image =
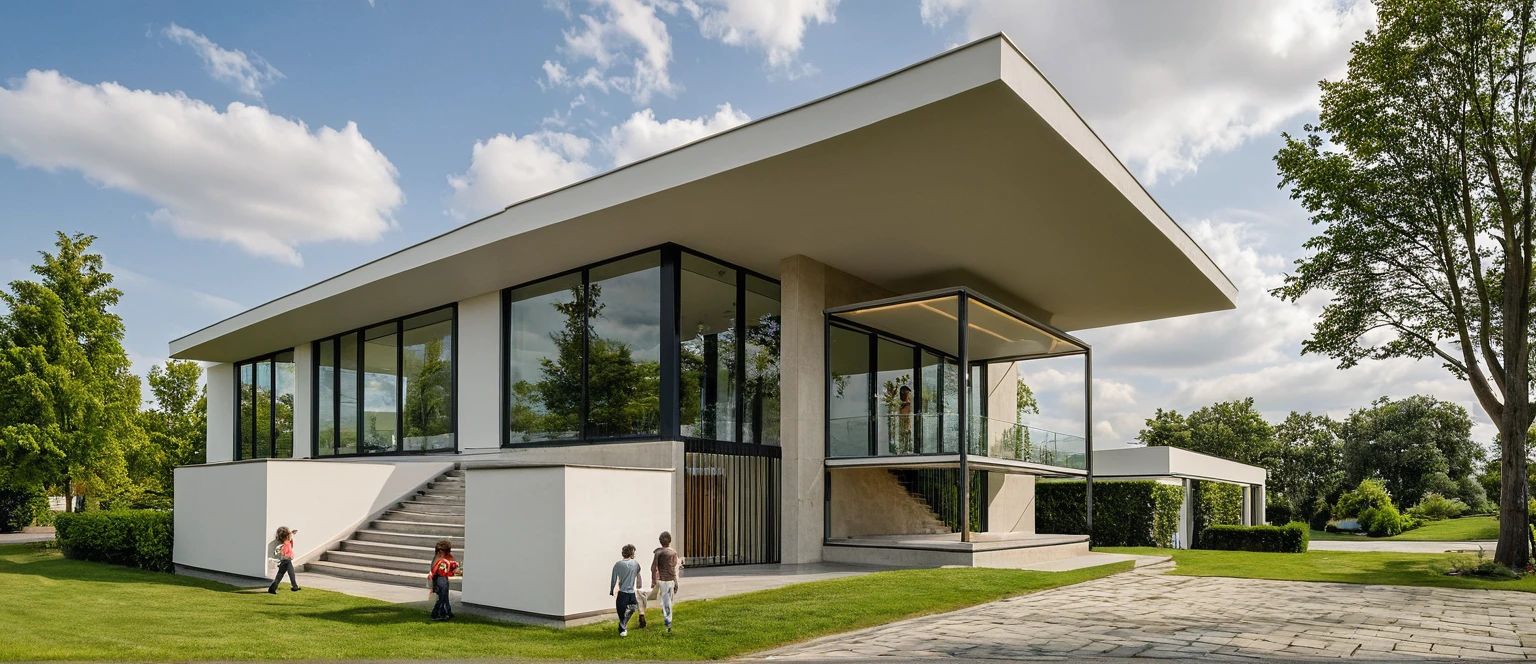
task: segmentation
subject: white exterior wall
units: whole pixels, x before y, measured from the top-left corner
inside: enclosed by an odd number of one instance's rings
[[[474,550],[476,560],[505,562],[466,567],[463,598],[464,602],[553,618],[572,618],[612,611],[613,601],[606,586],[623,544],[634,544],[643,569],[649,569],[649,554],[660,531],[673,529],[672,471],[570,466],[470,467],[466,474],[466,550]]]
[[[211,364],[205,370],[207,409],[206,462],[211,463],[233,460],[234,455],[234,445],[233,434],[235,425],[234,421],[235,387],[234,365],[227,363]]]
[[[266,506],[267,484],[265,462],[242,462],[180,467],[175,470],[173,563],[180,565],[244,576],[266,576],[266,543],[273,534],[267,529]],[[210,428],[213,424],[212,384],[210,380]],[[214,451],[210,435],[210,457]],[[219,365],[227,370],[231,365]]]
[[[294,348],[295,370],[295,393],[293,419],[293,458],[310,458],[313,450],[313,427],[315,414],[313,389],[314,385],[314,361],[312,344],[302,344]]]
[[[496,450],[500,445],[500,291],[459,301],[457,330],[458,358],[456,391],[458,404],[458,439],[461,452]]]
[[[453,465],[450,461],[350,462],[297,460],[255,460],[183,467],[175,469],[175,540],[172,554],[174,564],[245,576],[268,576],[266,545],[279,525],[301,531],[295,538],[295,561],[302,565]]]

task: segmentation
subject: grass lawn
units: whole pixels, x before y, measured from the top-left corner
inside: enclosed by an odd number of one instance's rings
[[[1498,539],[1498,522],[1495,516],[1476,516],[1427,523],[1422,527],[1392,537],[1379,539],[1411,541],[1452,541],[1489,540]],[[1348,540],[1365,540],[1370,539],[1363,536],[1317,531],[1311,531],[1311,538],[1315,540],[1331,541]]]
[[[618,639],[613,622],[563,629],[505,624],[462,614],[451,623],[432,623],[424,610],[313,589],[271,595],[187,577],[64,559],[55,551],[38,551],[29,545],[0,545],[0,661],[48,659],[111,660],[517,658],[552,660],[673,660],[722,658],[920,615],[944,612],[1020,594],[1086,581],[1131,569],[1130,562],[1060,573],[988,569],[939,569],[896,571],[809,583],[711,600],[684,602],[676,608],[676,634],[668,639],[659,628],[631,629],[629,639]]]
[[[1096,550],[1108,552],[1159,555],[1172,555],[1177,567],[1171,574],[1283,580],[1506,590],[1536,592],[1536,574],[1517,580],[1496,580],[1447,576],[1442,573],[1451,554],[1418,554],[1410,553],[1314,551],[1298,554],[1140,548],[1105,548]]]

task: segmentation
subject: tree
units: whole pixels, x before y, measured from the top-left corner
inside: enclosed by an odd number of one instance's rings
[[[1138,440],[1149,446],[1167,445],[1249,464],[1267,467],[1275,452],[1274,429],[1254,407],[1254,400],[1250,398],[1219,403],[1198,409],[1185,418],[1175,411],[1158,409],[1154,418],[1146,420],[1147,427],[1138,434]]]
[[[1293,513],[1311,522],[1319,505],[1331,505],[1342,491],[1344,482],[1343,447],[1339,436],[1340,424],[1326,416],[1292,411],[1283,422],[1275,427],[1276,450],[1269,468],[1267,489],[1277,500],[1289,505]]]
[[[0,319],[0,460],[0,481],[20,486],[60,486],[67,499],[83,488],[100,495],[119,490],[127,483],[123,450],[143,444],[143,436],[137,422],[140,395],[138,378],[129,372],[130,364],[121,345],[124,324],[112,310],[122,293],[111,286],[112,275],[103,271],[103,257],[88,252],[94,236],[57,234],[56,254],[41,252],[42,262],[31,268],[40,281],[13,281],[9,292],[0,294],[9,314]]]
[[[206,389],[201,385],[202,369],[195,361],[171,360],[164,367],[152,366],[146,377],[156,405],[141,412],[141,426],[146,435],[147,443],[139,453],[129,452],[129,475],[139,487],[141,494],[153,497],[156,504],[169,503],[174,488],[173,469],[178,466],[205,463],[207,434]]]
[[[1366,479],[1379,479],[1400,505],[1415,505],[1428,493],[1459,496],[1458,481],[1472,476],[1483,451],[1471,438],[1471,421],[1466,410],[1458,405],[1421,395],[1395,401],[1382,397],[1369,407],[1352,412],[1342,426],[1343,460],[1347,484],[1354,485]]]
[[[1494,559],[1505,566],[1523,565],[1530,559],[1525,449],[1532,416],[1530,363],[1536,196],[1536,89],[1532,86],[1533,0],[1380,0],[1377,27],[1354,45],[1344,79],[1322,82],[1320,121],[1302,139],[1288,135],[1276,158],[1282,187],[1288,187],[1323,231],[1304,245],[1311,252],[1273,293],[1292,302],[1317,291],[1330,298],[1302,351],[1330,356],[1346,369],[1365,359],[1435,358],[1468,384],[1500,433],[1502,468],[1499,538]]]

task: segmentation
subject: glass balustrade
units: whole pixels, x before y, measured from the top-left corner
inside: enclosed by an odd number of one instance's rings
[[[830,458],[904,456],[935,454],[954,454],[958,452],[959,417],[951,413],[923,413],[829,418],[829,454]],[[972,455],[1080,470],[1086,469],[1085,438],[1012,422],[972,415],[967,426],[968,453]]]

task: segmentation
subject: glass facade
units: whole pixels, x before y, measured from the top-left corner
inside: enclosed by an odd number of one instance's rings
[[[449,306],[418,315],[388,322],[315,342],[315,457],[445,451],[456,450],[454,407],[455,307]]]
[[[780,308],[777,283],[677,247],[666,247],[602,263],[504,291],[506,444],[662,438],[772,446],[779,445],[779,384]]]
[[[289,350],[236,364],[237,388],[235,459],[292,458],[294,401],[296,376],[293,351]]]

